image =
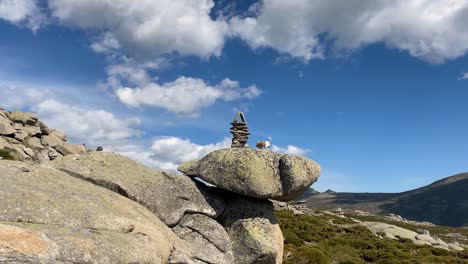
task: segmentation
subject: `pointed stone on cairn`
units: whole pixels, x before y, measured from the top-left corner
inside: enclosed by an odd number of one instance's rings
[[[231,123],[232,127],[231,126],[230,133],[234,135],[233,136],[231,147],[232,148],[244,148],[248,140],[250,133],[248,130],[248,126],[244,115],[242,112],[238,112],[235,117],[234,121]],[[240,122],[239,120],[240,117]]]

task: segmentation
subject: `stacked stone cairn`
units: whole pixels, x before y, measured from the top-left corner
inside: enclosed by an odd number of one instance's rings
[[[231,126],[230,133],[234,135],[233,136],[231,147],[234,148],[244,148],[248,140],[248,138],[250,134],[246,120],[244,115],[242,112],[238,112],[235,117],[234,121],[231,123],[232,127]]]
[[[272,200],[290,201],[302,194],[320,175],[320,166],[312,160],[302,157],[249,148],[231,148],[214,151],[199,159],[181,164],[178,168],[182,175],[152,169],[123,156],[105,151],[89,151],[85,154],[61,155],[58,146],[66,145],[65,140],[49,130],[48,135],[44,134],[45,130],[28,136],[24,140],[36,137],[40,145],[32,149],[37,156],[45,150],[50,151],[55,150],[59,155],[53,160],[40,163],[0,160],[0,251],[0,263],[140,263],[175,264],[281,264],[283,259],[283,236],[274,212]],[[11,130],[1,137],[12,149],[21,143],[10,143],[14,136],[19,131],[14,129],[18,114],[29,121],[21,123],[21,132],[26,127],[41,128],[36,117],[30,114],[8,113],[2,112],[2,130]],[[55,148],[41,143],[56,142]],[[54,140],[45,138],[52,135]]]
[[[2,153],[2,158],[8,158],[16,160],[39,162],[52,160],[60,156],[75,154],[85,154],[86,152],[84,145],[73,145],[67,143],[67,138],[64,132],[57,130],[48,128],[46,124],[39,120],[35,114],[26,112],[18,111],[8,112],[0,108],[0,153]]]

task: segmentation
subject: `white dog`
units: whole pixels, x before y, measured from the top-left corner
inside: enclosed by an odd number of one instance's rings
[[[269,136],[267,141],[258,141],[256,145],[257,148],[260,149],[269,149],[271,144],[272,138],[271,140],[271,136],[270,138]]]

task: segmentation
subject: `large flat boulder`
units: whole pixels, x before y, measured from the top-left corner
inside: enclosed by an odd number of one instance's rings
[[[261,200],[247,197],[234,196],[226,201],[226,208],[220,220],[220,222],[224,227],[231,238],[234,256],[236,263],[249,264],[278,264],[282,263],[283,255],[283,238],[282,233],[276,218],[273,212],[273,204],[269,201],[265,199]]]
[[[320,166],[315,162],[309,159],[302,157],[248,148],[232,148],[214,151],[199,160],[187,162],[181,165],[178,170],[189,176],[198,177],[222,189],[248,196],[259,198],[267,198],[277,200],[292,200],[308,189],[310,185],[318,179],[320,172]]]
[[[143,205],[158,216],[161,220],[169,226],[175,226],[182,218],[187,213],[194,213],[206,215],[214,218],[220,215],[224,208],[224,200],[219,196],[212,192],[203,184],[195,181],[188,177],[155,170],[138,163],[128,158],[114,153],[93,151],[85,155],[71,155],[57,158],[49,164],[60,170],[85,180],[92,182],[121,194]]]
[[[71,176],[63,172],[44,165],[29,165],[23,162],[7,161],[0,161],[0,262],[5,261],[15,263],[166,263],[174,249],[184,250],[183,242],[163,223],[146,208],[116,193]]]

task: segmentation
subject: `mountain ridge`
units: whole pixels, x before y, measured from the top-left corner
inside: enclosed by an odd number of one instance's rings
[[[327,209],[341,208],[362,210],[377,214],[387,214],[391,213],[400,215],[406,218],[418,221],[428,221],[439,225],[454,226],[468,226],[468,192],[468,172],[453,175],[436,181],[428,185],[415,189],[398,193],[347,193],[343,192],[331,193],[315,193],[307,192],[308,195],[301,197],[307,204],[310,208]]]

